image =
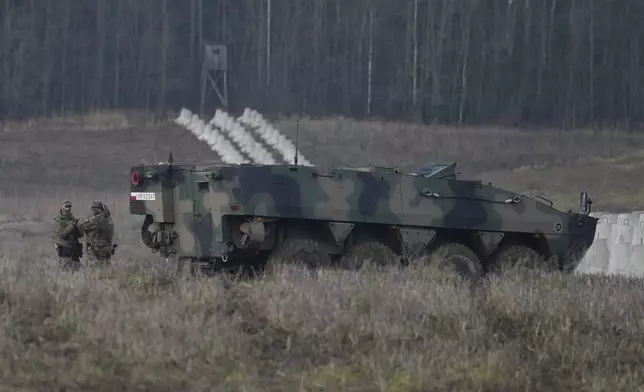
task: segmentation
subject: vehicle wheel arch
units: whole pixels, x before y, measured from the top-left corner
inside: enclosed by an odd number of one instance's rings
[[[545,259],[552,257],[552,252],[545,236],[541,234],[523,233],[506,233],[503,238],[496,247],[490,256],[494,256],[505,248],[512,246],[519,245],[528,247],[540,254]]]

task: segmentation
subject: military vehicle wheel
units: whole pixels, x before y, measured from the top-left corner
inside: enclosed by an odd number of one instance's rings
[[[578,244],[567,251],[565,255],[563,260],[559,260],[556,256],[552,256],[548,261],[550,268],[555,269],[560,269],[564,273],[569,274],[574,272],[583,260],[589,249],[588,245]]]
[[[540,271],[538,270],[549,271],[553,268],[542,255],[535,250],[525,245],[510,245],[502,248],[497,254],[493,256],[490,265],[490,272],[497,274],[507,272],[513,270],[517,270]]]
[[[180,277],[185,276],[188,270],[193,271],[192,266],[191,259],[189,258],[181,257],[176,260],[176,272],[175,270],[176,276]]]
[[[479,258],[473,250],[465,245],[458,243],[446,243],[439,246],[431,252],[430,256],[438,265],[440,269],[455,272],[462,278],[476,284],[483,275],[481,262]]]
[[[391,248],[384,244],[374,239],[360,239],[348,247],[347,251],[339,257],[339,266],[344,269],[358,270],[367,265],[375,265],[381,267],[395,266],[400,264],[399,258]]]
[[[188,275],[188,270],[192,277],[203,276],[209,277],[214,275],[215,271],[212,265],[205,263],[201,262],[197,262],[193,259],[189,257],[182,257],[177,260],[176,265],[176,276],[182,277]]]
[[[317,241],[308,239],[287,239],[281,244],[270,254],[266,263],[266,270],[272,270],[279,265],[283,264],[304,266],[310,269],[316,269],[320,267],[325,267],[331,265],[331,259],[328,253],[324,251],[321,245]]]
[[[213,277],[217,275],[218,270],[212,265],[202,264],[200,265],[196,265],[192,266],[192,272],[193,276]]]

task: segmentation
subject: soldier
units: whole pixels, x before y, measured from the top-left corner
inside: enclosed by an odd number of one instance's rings
[[[56,249],[60,266],[66,270],[77,270],[80,266],[80,259],[82,256],[82,245],[78,240],[84,236],[75,225],[75,218],[71,210],[73,205],[69,200],[65,200],[57,216],[53,218],[53,234],[54,248]]]
[[[100,201],[94,201],[91,206],[92,215],[76,221],[76,226],[81,232],[85,233],[85,242],[88,264],[101,265],[105,265],[110,263],[111,257],[114,253],[117,245],[113,243],[114,231],[114,226],[109,209]]]

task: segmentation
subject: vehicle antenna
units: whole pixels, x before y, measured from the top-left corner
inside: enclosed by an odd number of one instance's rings
[[[297,116],[296,123],[296,139],[295,152],[294,163],[297,167],[298,163],[298,159],[299,139],[299,116]]]

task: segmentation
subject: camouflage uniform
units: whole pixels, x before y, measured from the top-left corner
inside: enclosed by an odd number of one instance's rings
[[[64,269],[77,270],[80,266],[80,259],[82,256],[82,245],[78,240],[84,236],[75,225],[75,218],[71,211],[72,203],[65,199],[57,216],[53,218],[53,225],[52,230],[54,246],[57,252],[60,266]]]
[[[85,233],[86,237],[85,241],[88,264],[99,265],[105,265],[110,263],[111,258],[117,245],[113,243],[114,231],[114,226],[109,209],[101,201],[94,201],[91,206],[92,215],[77,221],[76,225],[81,232]]]

